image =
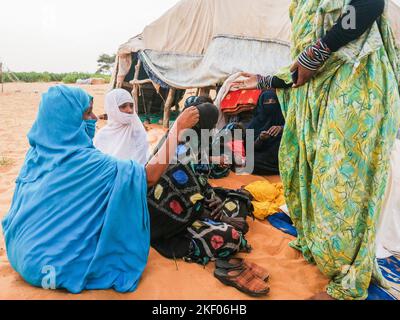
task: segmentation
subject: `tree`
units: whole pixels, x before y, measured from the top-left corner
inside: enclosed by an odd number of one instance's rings
[[[105,54],[101,54],[97,60],[98,66],[99,67],[96,73],[106,74],[110,74],[114,64],[116,57],[116,55],[115,54],[111,55]]]

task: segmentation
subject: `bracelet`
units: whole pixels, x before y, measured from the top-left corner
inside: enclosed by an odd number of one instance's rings
[[[319,69],[331,55],[331,51],[324,42],[320,38],[317,43],[308,47],[299,55],[298,59],[298,63],[305,68],[312,71],[315,71]]]
[[[269,75],[265,76],[257,75],[257,89],[261,90],[264,89],[271,89],[272,87],[272,83],[273,77]]]

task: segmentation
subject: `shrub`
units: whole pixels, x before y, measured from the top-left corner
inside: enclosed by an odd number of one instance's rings
[[[29,83],[36,82],[63,82],[69,84],[76,83],[76,80],[80,79],[95,78],[102,78],[109,82],[111,78],[109,75],[98,74],[84,73],[80,72],[64,73],[53,73],[45,72],[41,73],[37,72],[17,72],[13,73],[20,81]],[[6,71],[3,75],[3,79],[4,83],[10,82],[14,82],[14,77],[8,73]]]

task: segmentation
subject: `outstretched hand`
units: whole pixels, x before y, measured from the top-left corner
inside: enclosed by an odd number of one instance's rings
[[[298,61],[297,61],[291,66],[290,70],[293,74],[297,69],[298,76],[297,78],[297,82],[293,84],[293,88],[297,88],[302,86],[311,80],[316,73],[316,71],[313,71],[305,68],[298,63]]]
[[[257,75],[249,73],[245,73],[245,72],[240,75],[248,79],[240,80],[236,81],[232,83],[231,87],[231,91],[243,90],[247,90],[256,89],[258,84],[258,82]]]

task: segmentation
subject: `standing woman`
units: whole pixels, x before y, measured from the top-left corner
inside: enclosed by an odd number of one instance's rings
[[[307,261],[317,264],[320,270],[331,279],[326,293],[318,298],[353,299],[366,299],[371,281],[384,285],[384,280],[376,261],[375,250],[376,227],[381,210],[388,176],[389,158],[394,142],[400,119],[399,79],[400,73],[399,57],[392,33],[384,12],[385,0],[331,0],[327,1],[309,0],[293,0],[290,9],[292,24],[292,56],[296,61],[290,71],[294,73],[294,89],[277,91],[286,121],[280,152],[280,170],[285,189],[285,197],[299,236],[292,246],[302,252]],[[236,87],[243,88],[270,86],[275,77],[252,76]],[[349,2],[355,10],[355,16],[343,15]],[[289,83],[291,79],[291,72],[282,72],[279,77]],[[345,28],[349,21],[356,23],[352,28]]]
[[[199,118],[197,108],[188,109],[177,119],[168,137],[158,152],[145,167],[134,161],[119,161],[98,151],[93,145],[96,116],[92,112],[91,97],[82,89],[56,85],[43,94],[36,121],[28,135],[30,147],[17,181],[11,208],[2,222],[8,259],[13,268],[31,285],[50,289],[65,289],[73,293],[89,290],[114,289],[119,292],[130,292],[135,290],[147,262],[150,244],[150,229],[146,195],[148,187],[155,185],[168,166],[177,146],[177,137],[180,132],[195,125]]]

